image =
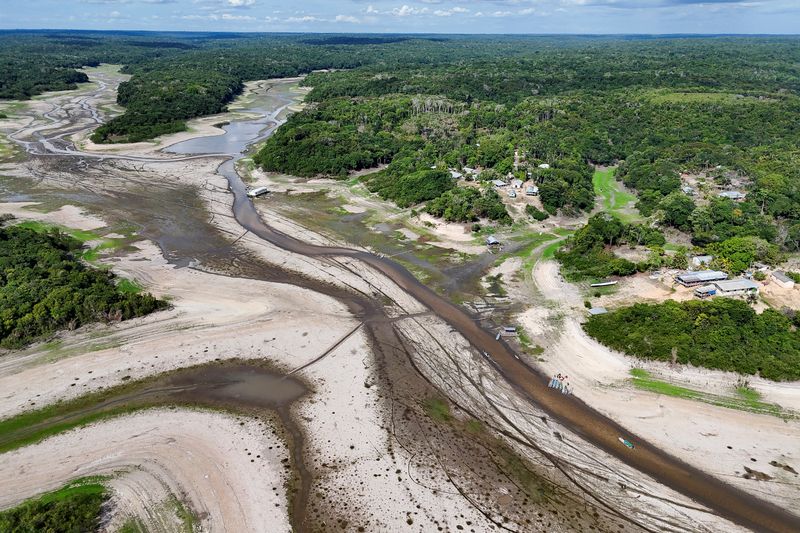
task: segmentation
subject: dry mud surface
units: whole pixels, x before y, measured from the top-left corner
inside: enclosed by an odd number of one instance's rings
[[[103,258],[119,275],[135,279],[149,291],[171,298],[173,309],[120,324],[95,326],[61,335],[57,346],[39,345],[0,359],[0,418],[125,382],[224,358],[266,362],[307,383],[311,391],[288,408],[296,434],[264,410],[230,415],[205,411],[152,409],[76,429],[3,455],[0,464],[0,505],[6,507],[83,475],[112,473],[109,530],[134,515],[154,530],[171,531],[178,527],[162,504],[175,497],[197,516],[201,529],[213,531],[619,531],[736,531],[742,528],[594,446],[536,406],[455,329],[375,267],[353,257],[304,255],[288,251],[244,229],[232,214],[234,197],[217,169],[223,158],[160,152],[168,144],[214,133],[215,122],[249,115],[250,104],[239,106],[238,115],[198,121],[193,134],[135,146],[96,147],[85,141],[88,129],[98,122],[91,106],[108,105],[120,76],[102,72],[95,87],[51,95],[33,103],[5,131],[35,155],[2,168],[10,189],[24,201],[59,204],[44,215],[7,203],[2,210],[74,227],[133,225],[141,239],[132,250]],[[243,101],[274,110],[269,127],[277,126],[302,95],[294,79],[249,84]],[[329,239],[284,218],[261,211],[268,224],[311,244],[334,244]],[[562,298],[566,288],[547,275],[541,289],[547,298]],[[29,141],[34,131],[49,132],[50,146]],[[598,394],[596,406],[612,415],[615,406]],[[746,483],[742,487],[767,499],[771,494]],[[784,494],[790,496],[798,483],[789,479]],[[665,435],[652,433],[652,442],[664,444]]]

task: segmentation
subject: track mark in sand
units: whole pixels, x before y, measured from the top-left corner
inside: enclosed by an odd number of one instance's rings
[[[334,351],[353,335],[363,326],[363,322],[360,322],[340,339],[320,355],[309,362],[289,372],[286,376],[290,376],[307,368],[317,363]]]

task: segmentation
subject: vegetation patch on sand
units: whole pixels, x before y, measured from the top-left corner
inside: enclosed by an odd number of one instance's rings
[[[144,315],[166,307],[167,303],[147,294],[139,294],[126,284],[121,291],[116,284],[116,277],[113,273],[88,267],[77,258],[82,246],[79,239],[56,230],[45,231],[34,223],[27,223],[0,229],[0,346],[7,348],[18,348],[62,329],[73,329],[92,322],[100,321],[123,320]],[[75,230],[74,234],[89,240],[94,234]]]
[[[595,193],[601,197],[604,210],[608,211],[618,217],[617,211],[626,207],[632,202],[636,201],[636,196],[619,189],[618,184],[615,178],[615,168],[607,168],[603,170],[595,170],[593,177],[593,182]]]
[[[97,530],[101,515],[101,507],[108,497],[106,490],[98,478],[87,478],[74,481],[57,491],[45,494],[38,498],[27,501],[14,508],[0,512],[0,531],[9,532],[80,532]]]
[[[745,301],[726,298],[719,298],[708,301],[666,302],[659,304],[637,304],[602,315],[591,316],[584,326],[588,334],[609,347],[643,359],[675,362],[750,375],[758,374],[772,380],[800,380],[800,334],[797,330],[798,321],[770,308],[758,315]]]
[[[639,368],[634,368],[630,370],[631,382],[636,388],[659,394],[703,402],[722,407],[783,417],[790,416],[779,405],[763,402],[758,392],[744,385],[737,386],[735,396],[721,396],[700,391],[653,378],[646,370]]]

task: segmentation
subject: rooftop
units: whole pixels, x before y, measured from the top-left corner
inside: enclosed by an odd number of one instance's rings
[[[724,272],[711,270],[705,270],[703,271],[691,272],[682,274],[676,277],[678,280],[684,283],[694,283],[710,281],[723,280],[727,279],[728,275]]]
[[[784,272],[778,271],[774,271],[772,274],[773,277],[779,281],[786,283],[789,282],[793,282],[793,280],[787,276]]]
[[[721,291],[728,292],[746,290],[757,290],[760,286],[751,280],[740,278],[738,279],[717,281],[713,284]]]

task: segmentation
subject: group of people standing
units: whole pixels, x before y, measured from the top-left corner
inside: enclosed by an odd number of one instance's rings
[[[549,382],[548,387],[553,388],[560,390],[562,394],[571,394],[572,390],[568,382],[568,376],[564,375],[563,377],[560,373],[553,376]]]

